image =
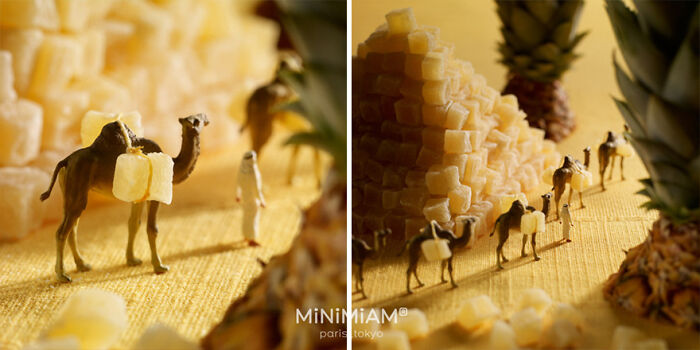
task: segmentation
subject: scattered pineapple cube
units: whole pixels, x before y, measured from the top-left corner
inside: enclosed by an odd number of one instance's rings
[[[95,289],[83,289],[74,293],[63,305],[56,320],[45,333],[47,338],[52,339],[67,336],[76,336],[80,341],[81,349],[106,349],[112,347],[119,339],[126,328],[128,320],[126,312],[126,304],[122,297],[113,293]]]
[[[137,136],[139,137],[143,136],[142,118],[139,112],[135,111],[124,113],[107,113],[95,111],[88,111],[84,116],[81,122],[81,141],[84,148],[91,145],[101,132],[104,125],[115,121],[120,120]]]
[[[444,239],[429,239],[421,243],[421,250],[426,260],[430,262],[443,260],[447,259],[451,256],[451,252],[448,244],[448,240]]]
[[[79,45],[79,58],[76,63],[75,75],[79,77],[86,76],[92,76],[100,74],[104,68],[106,44],[104,32],[95,30],[87,30],[76,36],[77,41]]]
[[[147,350],[160,349],[183,350],[195,350],[199,348],[197,344],[185,338],[179,334],[172,328],[162,324],[156,323],[147,329],[132,348],[132,350]]]
[[[9,51],[12,56],[15,86],[18,93],[24,93],[29,85],[34,68],[37,53],[44,37],[43,31],[36,29],[13,29],[3,28],[0,32],[0,49]]]
[[[446,130],[444,138],[444,152],[451,154],[460,154],[471,153],[472,150],[470,137],[472,133],[471,131],[457,130]]]
[[[389,74],[380,74],[375,81],[375,85],[373,89],[373,92],[384,95],[395,97],[400,97],[400,88],[404,79],[401,75]]]
[[[398,169],[391,168],[387,168],[383,173],[382,186],[385,188],[401,188],[403,184],[405,175],[405,169],[398,168]]]
[[[405,332],[397,330],[386,330],[388,331],[383,331],[382,335],[376,339],[376,350],[410,350],[411,348],[408,336]]]
[[[421,62],[420,71],[421,72],[420,77],[424,80],[430,80],[432,81],[445,79],[447,60],[445,54],[435,52],[431,52],[426,54]]]
[[[516,312],[511,316],[509,322],[515,332],[518,345],[523,346],[527,346],[535,344],[540,338],[542,332],[543,320],[542,318],[533,307],[526,307],[526,308]]]
[[[451,218],[449,207],[449,198],[435,198],[426,200],[423,210],[423,214],[427,221],[434,220],[440,222],[448,222]]]
[[[518,309],[522,310],[526,308],[531,307],[541,314],[553,303],[550,297],[544,290],[537,288],[530,288],[523,291],[520,297]]]
[[[460,326],[469,331],[472,331],[485,325],[496,318],[497,318],[501,311],[496,307],[488,296],[484,295],[479,296],[468,299],[462,307],[457,318],[457,322]]]
[[[12,54],[8,51],[0,51],[0,103],[15,101],[17,98],[17,94],[14,88],[14,74],[12,68]]]
[[[638,342],[634,344],[634,350],[668,350],[667,344],[665,340],[657,338],[650,338]]]
[[[439,166],[432,171],[428,171],[425,176],[425,182],[430,193],[436,195],[447,195],[448,192],[455,188],[460,184],[459,179],[459,169],[455,166]]]
[[[63,35],[48,35],[44,39],[37,55],[34,71],[29,89],[29,93],[33,96],[42,96],[57,92],[65,88],[70,80],[76,74],[76,63],[80,58],[81,52],[79,43],[73,38]]]
[[[633,348],[634,344],[644,340],[646,337],[643,332],[635,328],[621,325],[616,327],[613,334],[610,350],[624,350]]]
[[[416,164],[416,160],[418,155],[420,146],[416,144],[412,143],[401,143],[399,146],[398,156],[396,160],[398,164],[405,166],[413,166]]]
[[[449,202],[450,212],[454,214],[459,214],[466,213],[469,208],[471,204],[471,199],[472,195],[471,188],[465,185],[459,185],[448,192],[448,196]]]
[[[0,192],[2,196],[0,203],[0,223],[0,241],[16,240],[21,238],[40,226],[44,217],[46,205],[39,200],[39,196],[47,189],[50,179],[49,175],[36,168],[30,167],[1,167],[0,172]]]
[[[23,350],[80,350],[80,341],[77,337],[73,336],[64,337],[53,339],[43,339],[29,344],[24,347]]]
[[[43,29],[52,30],[58,28],[59,20],[54,0],[0,0],[0,26],[4,27],[19,28],[24,28],[39,27]]]
[[[383,56],[382,66],[382,70],[387,72],[396,73],[404,73],[404,66],[406,58],[406,54],[402,52],[390,52]]]
[[[25,164],[38,155],[40,147],[40,143],[43,121],[41,107],[37,104],[28,100],[20,99],[16,101],[0,103],[0,166],[7,165],[21,165]]]
[[[518,349],[515,339],[516,338],[515,333],[509,324],[501,320],[497,320],[493,323],[489,337],[489,348],[495,350],[514,350]]]
[[[581,333],[574,324],[566,320],[555,320],[543,333],[541,343],[549,347],[556,349],[574,348],[580,341],[582,335]]]
[[[549,312],[548,312],[550,320],[554,321],[557,320],[564,320],[570,322],[580,329],[583,329],[585,325],[583,317],[579,311],[572,306],[566,303],[553,303],[549,308]]]
[[[390,163],[394,161],[399,150],[399,146],[398,142],[391,140],[382,140],[377,150],[376,157],[377,160],[382,161],[386,163]]]
[[[56,6],[60,21],[61,27],[63,30],[75,32],[85,29],[86,26],[91,14],[91,9],[89,0],[56,0]]]
[[[416,21],[413,12],[412,8],[405,8],[392,11],[387,13],[386,17],[388,28],[388,35],[407,34],[413,31],[416,27]]]
[[[418,309],[409,309],[405,316],[399,316],[396,323],[392,323],[392,328],[398,330],[405,332],[409,339],[412,340],[425,337],[428,334],[429,328],[427,319],[424,313]]]

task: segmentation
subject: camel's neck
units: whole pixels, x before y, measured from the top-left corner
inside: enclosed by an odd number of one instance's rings
[[[584,166],[587,170],[588,169],[590,160],[590,152],[586,152],[585,155]]]
[[[470,223],[465,223],[465,225],[463,231],[462,236],[456,239],[455,242],[455,246],[458,247],[465,246],[470,241],[472,234],[472,224]]]
[[[377,254],[379,250],[379,238],[377,233],[374,233],[373,237],[374,239],[373,241],[372,254]]]
[[[200,137],[198,133],[183,126],[182,143],[180,152],[174,160],[174,168],[173,183],[176,184],[181,182],[188,178],[191,173],[194,169],[197,160],[200,153],[199,138]]]

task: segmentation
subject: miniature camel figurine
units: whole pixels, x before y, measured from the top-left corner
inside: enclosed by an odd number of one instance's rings
[[[119,122],[112,122],[103,127],[100,134],[92,145],[75,151],[56,165],[48,190],[40,196],[42,201],[48,199],[57,177],[64,197],[64,217],[56,232],[57,251],[55,270],[58,281],[70,283],[71,279],[64,271],[63,254],[67,237],[78,271],[88,271],[92,267],[85,263],[78,249],[77,236],[79,217],[87,206],[88,192],[92,190],[113,198],[112,189],[117,158],[126,151],[126,141]],[[173,176],[173,183],[177,184],[187,179],[193,170],[200,152],[199,143],[201,129],[210,122],[204,113],[178,119],[182,127],[182,145],[179,155],[174,159]],[[149,244],[151,251],[151,261],[156,275],[166,272],[169,268],[163,264],[157,252],[156,241],[158,230],[156,220],[159,201],[148,201],[148,214],[147,231]],[[128,227],[129,232],[126,253],[127,266],[141,265],[142,261],[134,257],[133,248],[134,238],[140,226],[143,209],[147,202],[136,202],[132,204]],[[127,128],[125,129],[134,147],[141,147],[144,153],[161,152],[161,148],[154,142],[145,138],[137,138],[133,132]]]
[[[584,148],[585,159],[585,163],[581,164],[579,161],[568,155],[564,157],[564,162],[561,167],[555,170],[552,181],[553,185],[552,190],[554,190],[554,196],[556,207],[556,218],[559,219],[559,206],[560,200],[566,189],[566,183],[571,184],[572,177],[574,173],[588,168],[590,160],[590,147]],[[569,196],[567,202],[569,205],[573,195],[573,188],[570,184],[569,189]],[[581,208],[586,208],[582,200],[582,192],[578,191]]]
[[[434,222],[434,228],[439,239],[447,239],[449,248],[452,253],[449,258],[441,262],[441,282],[446,283],[444,276],[444,272],[445,266],[447,266],[451,284],[454,289],[458,286],[454,281],[453,274],[453,259],[455,250],[467,245],[474,233],[476,218],[471,216],[463,219],[461,223],[463,226],[463,233],[461,237],[456,237],[451,231],[440,228],[438,224]],[[414,236],[407,241],[399,255],[402,255],[404,251],[408,248],[409,254],[409,266],[407,270],[407,293],[412,294],[413,292],[410,287],[411,274],[413,273],[420,287],[424,285],[419,279],[417,272],[417,268],[421,253],[421,244],[427,240],[434,239],[432,232],[431,222],[419,234]]]
[[[382,248],[383,249],[386,245],[386,237],[392,234],[391,229],[386,229],[382,230],[378,230],[374,231],[374,244],[372,248],[363,240],[352,236],[352,264],[358,266],[356,282],[356,289],[362,293],[363,298],[366,298],[363,283],[364,279],[363,274],[363,266],[366,259],[376,256]]]
[[[546,193],[541,196],[541,197],[543,201],[542,211],[545,216],[545,221],[547,218],[550,206],[552,195],[551,191]]]
[[[521,220],[526,211],[525,207],[521,201],[517,200],[512,203],[512,204],[509,210],[505,213],[501,214],[495,222],[493,231],[490,233],[489,237],[493,236],[496,231],[498,231],[499,242],[496,249],[497,259],[497,265],[499,269],[503,269],[501,262],[501,258],[504,262],[508,262],[508,260],[503,253],[503,247],[509,237],[510,230],[515,229],[520,230]],[[533,233],[531,242],[535,259],[536,260],[540,259],[536,252],[536,233]],[[527,236],[524,235],[522,244],[521,255],[526,257],[525,250],[525,246],[527,242]]]
[[[300,71],[300,58],[292,53],[281,57],[275,80],[256,89],[248,100],[246,107],[246,120],[240,129],[240,133],[250,128],[251,142],[251,147],[260,157],[263,146],[269,141],[272,134],[274,121],[279,120],[283,126],[291,131],[308,131],[306,124],[302,121],[290,116],[288,112],[277,110],[280,106],[294,101],[297,97],[295,91],[285,84],[281,79],[279,73],[284,70]],[[296,162],[300,145],[294,143],[287,176],[287,183],[291,185],[294,175]],[[318,149],[314,148],[314,168],[319,188],[321,180],[320,155]]]
[[[618,152],[618,148],[621,144],[619,137],[615,135],[612,131],[608,131],[606,141],[599,145],[598,151],[599,171],[601,179],[601,187],[603,191],[606,191],[604,174],[609,164],[610,166],[610,171],[609,180],[613,180],[614,162],[616,157],[620,157],[620,167],[621,179],[625,181],[624,170],[624,155]]]

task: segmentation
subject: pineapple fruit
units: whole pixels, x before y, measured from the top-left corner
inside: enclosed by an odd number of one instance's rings
[[[575,127],[574,114],[569,108],[567,95],[561,84],[561,76],[570,68],[571,64],[577,57],[573,50],[587,33],[576,33],[578,22],[583,6],[583,0],[562,1],[558,0],[537,1],[519,0],[497,0],[497,13],[502,23],[501,30],[503,42],[499,44],[499,51],[502,57],[500,62],[508,68],[508,82],[503,91],[504,94],[512,94],[517,97],[520,106],[527,114],[527,120],[531,126],[545,130],[547,138],[558,142],[569,134]]]
[[[277,63],[276,43],[279,30],[277,24],[253,15],[243,6],[235,6],[234,0],[188,0],[166,1],[128,0],[0,0],[0,166],[28,167],[41,152],[57,152],[64,155],[89,141],[81,140],[81,117],[90,110],[110,112],[138,110],[143,116],[140,127],[130,124],[131,129],[157,142],[167,154],[175,155],[179,151],[181,127],[176,118],[204,112],[217,127],[203,130],[201,149],[207,151],[229,146],[238,139],[238,127],[235,120],[241,120],[247,97],[257,85],[270,80]],[[15,234],[4,233],[4,238],[10,239],[22,237],[27,232],[19,231]],[[32,215],[14,215],[7,220],[18,221]],[[8,227],[25,227],[27,223],[12,222]]]
[[[477,234],[482,237],[494,222],[502,198],[524,197],[523,192],[535,188],[544,169],[559,163],[559,156],[550,141],[543,140],[543,133],[529,127],[515,97],[508,95],[503,96],[487,85],[484,77],[476,73],[470,63],[454,57],[452,46],[440,40],[438,28],[417,25],[411,9],[394,10],[385,16],[387,21],[357,47],[357,56],[353,57],[353,143],[353,191],[361,200],[353,209],[354,226],[362,233],[386,227],[403,238],[417,234],[427,221],[435,220],[444,228],[454,227],[454,218],[464,214],[478,216]]]
[[[650,178],[642,180],[643,188],[639,193],[650,198],[643,208],[658,210],[659,218],[652,226],[647,239],[639,245],[628,250],[618,272],[610,276],[604,287],[604,296],[613,304],[638,316],[672,323],[676,326],[700,330],[700,268],[698,264],[700,257],[700,166],[700,127],[699,62],[697,44],[700,10],[697,2],[665,2],[659,1],[635,2],[638,11],[631,10],[623,2],[607,1],[606,8],[621,52],[629,69],[628,74],[614,61],[616,78],[624,100],[615,99],[616,105],[630,129],[626,136],[647,168]]]

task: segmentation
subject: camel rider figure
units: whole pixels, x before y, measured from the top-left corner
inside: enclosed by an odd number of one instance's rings
[[[258,246],[257,237],[258,239],[259,213],[258,206],[263,208],[266,206],[264,197],[261,190],[262,186],[261,176],[257,163],[257,156],[255,151],[249,151],[244,154],[239,170],[236,187],[236,201],[242,201],[243,215],[243,220],[242,229],[245,239],[250,246]]]
[[[564,204],[561,211],[561,217],[560,224],[561,224],[563,219],[563,228],[562,226],[563,237],[566,241],[567,242],[571,242],[570,235],[570,228],[574,226],[571,218],[569,210],[569,206],[568,204]]]

